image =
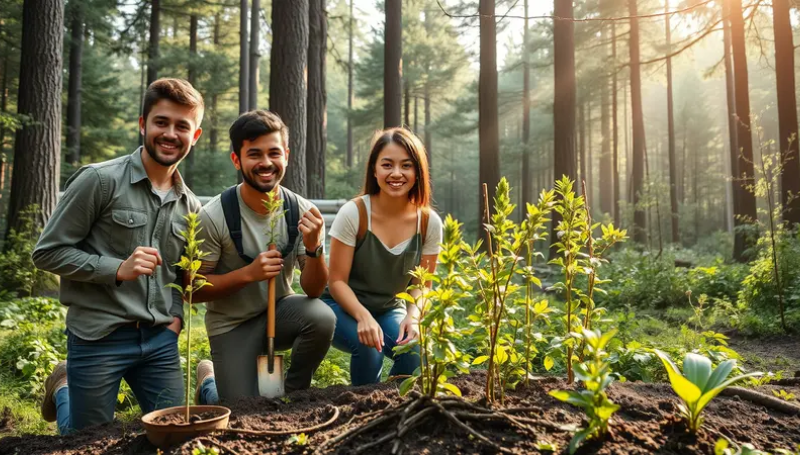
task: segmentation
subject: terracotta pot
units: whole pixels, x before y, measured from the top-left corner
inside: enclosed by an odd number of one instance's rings
[[[142,422],[146,432],[147,439],[157,447],[164,448],[200,435],[227,428],[231,411],[227,407],[207,405],[190,406],[190,415],[212,412],[216,414],[213,418],[194,422],[182,423],[159,424],[154,421],[159,417],[174,414],[184,415],[186,406],[177,406],[154,411],[142,416]]]

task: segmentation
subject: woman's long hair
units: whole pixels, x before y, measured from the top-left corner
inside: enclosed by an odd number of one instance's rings
[[[415,167],[416,175],[416,182],[408,194],[409,200],[418,207],[429,207],[431,198],[430,179],[428,159],[424,145],[414,133],[404,128],[397,127],[376,132],[373,138],[373,142],[366,168],[364,185],[362,189],[361,195],[372,195],[380,193],[380,187],[375,176],[375,168],[379,154],[389,143],[394,143],[406,150]]]

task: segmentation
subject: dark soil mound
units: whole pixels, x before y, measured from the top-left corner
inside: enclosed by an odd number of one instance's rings
[[[677,399],[668,384],[621,383],[612,386],[609,397],[622,407],[614,418],[611,435],[603,442],[589,442],[579,453],[592,454],[713,454],[714,443],[723,435],[740,444],[749,443],[763,450],[791,448],[800,443],[800,416],[788,416],[736,398],[718,397],[707,407],[705,428],[696,436],[689,434],[677,416]],[[256,430],[288,430],[315,425],[330,418],[333,406],[339,406],[341,415],[333,425],[310,435],[306,446],[289,443],[289,436],[272,437],[219,433],[200,440],[205,446],[214,445],[226,452],[244,454],[279,453],[312,453],[333,438],[374,418],[366,415],[398,404],[402,401],[395,385],[381,384],[376,386],[356,387],[338,386],[292,393],[287,400],[247,399],[231,404],[232,414],[229,427]],[[519,454],[538,453],[536,443],[542,441],[556,443],[563,454],[572,435],[558,427],[582,424],[583,418],[578,409],[560,402],[546,394],[549,390],[567,387],[562,379],[548,378],[508,393],[505,408],[530,408],[516,415],[528,423],[527,432],[498,420],[468,420],[468,424],[497,444]],[[89,429],[69,437],[39,436],[11,437],[0,440],[0,454],[155,454],[157,450],[148,443],[139,425],[124,426],[118,423]],[[430,418],[404,436],[400,448],[402,453],[496,453],[495,449],[483,443],[445,418],[433,413]],[[348,454],[357,452],[359,448],[386,435],[395,429],[395,423],[377,426],[342,445],[326,444],[324,452]],[[454,380],[468,401],[479,402],[483,392],[484,374],[474,373]],[[197,442],[191,441],[164,453],[190,455]],[[390,453],[391,441],[378,447],[369,449],[367,453]],[[800,388],[783,388],[800,394]]]

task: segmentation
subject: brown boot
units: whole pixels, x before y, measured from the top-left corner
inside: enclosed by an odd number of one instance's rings
[[[67,361],[60,361],[55,367],[53,371],[48,377],[45,382],[45,392],[43,401],[41,405],[41,413],[45,421],[50,422],[55,422],[57,417],[56,408],[56,404],[54,398],[55,392],[62,387],[67,386]]]
[[[205,359],[199,362],[196,369],[196,388],[195,392],[194,401],[195,405],[199,405],[199,394],[203,383],[206,379],[210,377],[214,377],[213,361]]]

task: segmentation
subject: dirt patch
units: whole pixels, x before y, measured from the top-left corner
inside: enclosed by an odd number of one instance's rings
[[[185,417],[182,411],[174,413],[160,416],[152,420],[155,425],[183,425],[186,421]],[[190,414],[189,421],[193,423],[205,420],[209,420],[218,416],[218,414],[214,412],[205,412],[201,413]]]
[[[604,442],[592,441],[578,452],[585,454],[713,454],[714,443],[723,435],[738,443],[750,443],[763,450],[793,447],[800,442],[800,416],[788,416],[736,398],[719,397],[707,407],[705,429],[695,436],[688,433],[682,421],[677,418],[677,399],[667,384],[622,383],[611,386],[610,397],[622,407],[615,417],[611,436]],[[402,403],[395,385],[381,384],[356,388],[340,386],[296,392],[283,401],[260,398],[246,399],[230,404],[232,411],[230,427],[255,430],[287,430],[311,426],[329,419],[334,405],[339,407],[341,415],[334,425],[309,435],[308,444],[303,446],[290,443],[288,436],[271,437],[218,433],[202,440],[203,444],[226,448],[239,454],[282,453],[310,454],[338,435],[371,419],[367,414]],[[527,432],[499,421],[473,420],[467,423],[494,442],[519,454],[539,453],[534,445],[539,441],[556,443],[563,454],[572,435],[558,427],[583,424],[583,415],[575,408],[547,396],[548,390],[566,388],[564,381],[557,378],[547,378],[508,393],[505,408],[527,408],[526,412],[514,414],[529,422]],[[89,429],[69,437],[38,436],[10,437],[0,440],[0,454],[155,454],[157,450],[147,442],[139,425],[125,427],[118,423]],[[403,437],[400,448],[405,454],[459,453],[488,454],[496,451],[444,418],[433,416]],[[391,425],[379,425],[344,445],[325,445],[325,453],[350,454],[394,430]],[[468,401],[479,403],[483,392],[483,373],[454,379]],[[164,453],[189,455],[198,442],[192,441],[169,449]],[[391,441],[366,453],[389,453]],[[800,388],[783,388],[800,395]]]
[[[754,338],[750,338],[734,335],[729,341],[729,346],[742,356],[748,368],[752,370],[771,371],[784,371],[784,377],[800,377],[800,336],[774,336]]]

